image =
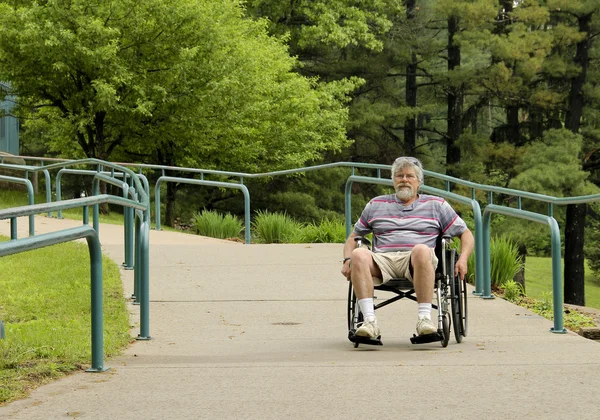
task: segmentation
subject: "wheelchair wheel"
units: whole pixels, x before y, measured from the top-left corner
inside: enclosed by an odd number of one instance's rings
[[[450,294],[450,311],[455,339],[459,344],[462,340],[463,334],[462,335],[463,330],[462,302],[461,286],[460,281],[454,274],[454,268],[456,260],[456,254],[455,250],[448,250],[446,255],[446,267],[445,276],[447,280]]]
[[[462,319],[461,328],[461,333],[463,337],[467,337],[467,330],[468,326],[467,317],[467,282],[465,277],[462,281],[458,280],[461,284],[460,296],[461,308],[461,321]]]
[[[448,346],[450,335],[450,317],[448,313],[445,313],[443,316],[442,323],[443,327],[441,344],[444,348]]]
[[[463,327],[462,304],[461,281],[456,277],[450,276],[451,309],[452,317],[452,321],[455,339],[459,344],[462,340],[463,334]]]
[[[348,302],[347,319],[349,339],[351,335],[352,337],[357,328],[357,324],[363,321],[362,313],[358,310],[358,306],[356,296],[353,290],[352,283],[349,281]],[[353,343],[355,348],[359,346],[358,342],[354,341]]]
[[[448,346],[450,334],[450,316],[448,312],[448,286],[443,279],[438,279],[437,283],[436,292],[438,307],[438,336],[440,339],[441,344],[444,348]],[[441,325],[439,324],[441,319]]]

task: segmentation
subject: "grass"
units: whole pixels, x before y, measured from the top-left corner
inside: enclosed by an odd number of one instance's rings
[[[235,238],[239,238],[244,227],[243,222],[229,213],[223,215],[215,211],[202,210],[204,211],[194,214],[194,222],[196,230],[200,235],[222,239]]]
[[[543,299],[545,293],[552,292],[552,262],[551,258],[537,257],[528,257],[526,258],[525,275],[525,291],[527,296],[534,299]],[[585,291],[585,295],[586,306],[600,309],[600,282],[593,278],[591,271],[586,264]]]
[[[525,291],[520,285],[511,280],[505,283],[501,289],[501,297],[518,305],[525,307],[538,314],[548,319],[553,320],[552,271],[551,258],[535,257],[527,257],[525,267]],[[596,323],[592,317],[575,310],[564,310],[563,317],[564,327],[577,333],[582,327],[595,327]],[[591,274],[591,270],[586,266],[585,292],[586,296],[586,306],[600,309],[600,286]]]
[[[301,224],[295,221],[285,213],[271,213],[267,211],[258,211],[252,225],[258,241],[262,243],[278,243],[301,242],[301,232],[302,228]]]
[[[27,193],[23,191],[3,190],[0,193],[0,209],[5,209],[28,205],[28,200]],[[100,214],[100,223],[117,224],[123,224],[124,217],[122,213],[112,211],[109,215]],[[68,219],[83,220],[83,208],[74,208],[76,209],[62,210],[62,217]],[[36,194],[34,198],[34,204],[46,203],[46,199],[45,194]],[[92,222],[92,209],[91,206],[88,210],[90,225]],[[57,217],[57,212],[53,212],[51,217]],[[41,213],[38,215],[47,215],[47,211],[46,213]]]
[[[6,338],[0,341],[0,405],[26,396],[31,389],[70,372],[87,368],[91,362],[90,291],[90,268],[88,248],[84,243],[71,242],[0,258],[0,318],[5,322]],[[116,263],[103,256],[104,334],[104,345],[105,357],[119,354],[131,340],[129,316],[126,306],[119,269]],[[9,239],[0,235],[0,241]]]

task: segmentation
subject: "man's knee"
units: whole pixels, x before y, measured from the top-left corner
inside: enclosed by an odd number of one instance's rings
[[[420,267],[424,267],[427,265],[432,265],[432,251],[427,245],[421,244],[417,244],[419,245],[415,245],[411,253],[411,263],[415,268]]]
[[[364,248],[357,248],[352,251],[352,265],[359,265],[370,264],[372,260],[372,257],[370,251]]]

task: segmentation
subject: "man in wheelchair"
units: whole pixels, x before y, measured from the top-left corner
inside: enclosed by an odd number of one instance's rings
[[[384,284],[394,278],[406,278],[412,282],[418,305],[418,320],[416,328],[418,336],[432,335],[438,331],[431,318],[435,273],[438,262],[434,250],[438,236],[442,234],[461,238],[460,256],[454,267],[455,274],[462,280],[467,272],[467,261],[474,248],[474,237],[464,222],[443,198],[417,193],[423,181],[423,169],[420,161],[412,157],[399,157],[393,163],[391,173],[396,193],[373,198],[366,206],[344,246],[342,274],[351,281],[363,320],[354,333],[359,338],[379,340],[380,331],[374,309],[374,285]],[[369,233],[373,234],[372,249],[357,246],[356,237],[363,237]]]

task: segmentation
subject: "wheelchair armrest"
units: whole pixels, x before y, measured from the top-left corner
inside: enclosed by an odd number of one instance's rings
[[[452,240],[452,236],[451,236],[447,234],[443,234],[441,238],[441,241],[442,249],[446,249],[449,248],[449,244]]]
[[[366,238],[361,236],[356,236],[353,240],[357,243],[357,247],[361,247],[363,244],[369,246],[371,246],[371,242]]]

